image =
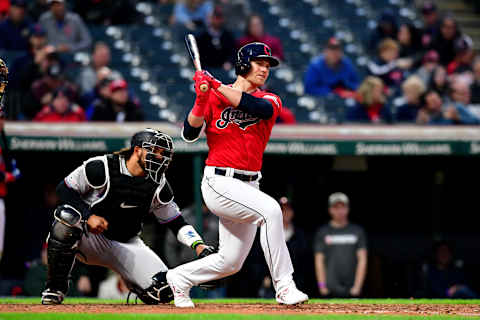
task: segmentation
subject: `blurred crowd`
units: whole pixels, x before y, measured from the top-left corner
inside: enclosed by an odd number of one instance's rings
[[[317,96],[324,96],[332,93],[346,99],[350,99],[344,121],[348,123],[399,123],[445,125],[463,124],[468,125],[476,125],[480,123],[479,93],[480,73],[480,57],[476,57],[472,39],[462,31],[453,15],[439,12],[434,2],[425,0],[421,8],[423,28],[418,28],[414,22],[398,23],[395,14],[389,10],[385,10],[379,18],[368,42],[369,60],[366,66],[366,77],[361,79],[351,60],[344,54],[343,47],[338,39],[331,38],[325,46],[324,52],[311,63],[305,75],[305,93]]]
[[[476,125],[480,123],[480,57],[476,56],[472,39],[461,30],[454,16],[439,11],[434,1],[425,0],[419,9],[423,21],[402,21],[389,9],[383,11],[376,22],[376,28],[365,31],[371,33],[365,45],[369,60],[361,67],[347,56],[341,39],[331,37],[323,46],[323,53],[311,61],[304,73],[304,93],[316,97],[336,95],[346,100],[343,123],[401,123],[447,125],[454,124]],[[109,0],[68,1],[60,0],[2,0],[0,4],[0,29],[4,35],[0,41],[0,50],[21,52],[11,66],[11,76],[7,101],[10,119],[50,122],[111,121],[142,121],[146,117],[140,101],[121,73],[112,68],[110,46],[92,38],[88,26],[141,23],[141,15],[135,10],[136,0],[113,1]],[[229,72],[234,66],[236,51],[248,42],[260,41],[270,45],[273,54],[283,61],[285,57],[281,39],[268,33],[261,16],[252,11],[249,0],[149,0],[155,3],[173,7],[168,22],[175,39],[179,39],[188,31],[196,34],[203,67],[207,69],[221,69]],[[89,62],[79,68],[72,68],[72,55],[79,52],[89,52]],[[295,123],[295,114],[286,108],[278,122]],[[273,86],[264,89],[275,91]]]
[[[8,117],[11,119],[47,122],[116,121],[143,121],[144,115],[139,101],[121,74],[113,69],[109,68],[111,61],[111,52],[109,46],[92,38],[87,24],[110,24],[134,22],[134,1],[80,1],[46,0],[31,1],[21,0],[4,1],[4,12],[0,27],[3,36],[0,42],[0,50],[4,51],[15,52],[15,59],[10,65],[10,74],[7,103]],[[91,52],[87,64],[79,66],[73,59],[74,54],[79,52]]]

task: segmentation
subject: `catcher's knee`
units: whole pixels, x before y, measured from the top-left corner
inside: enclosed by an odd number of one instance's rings
[[[82,229],[82,217],[79,211],[72,207],[68,205],[60,205],[55,209],[54,216],[55,220],[52,226],[50,234],[48,239],[54,240],[58,243],[68,246],[73,247],[81,238],[83,230]]]

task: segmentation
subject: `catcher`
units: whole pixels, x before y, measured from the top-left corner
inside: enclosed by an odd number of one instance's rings
[[[154,214],[159,223],[167,225],[177,237],[178,241],[195,250],[200,259],[214,252],[213,248],[205,245],[202,239],[191,225],[186,223],[173,199],[173,193],[164,174],[172,160],[173,144],[171,137],[157,130],[147,129],[133,134],[130,148],[111,154],[90,158],[66,177],[56,188],[62,204],[54,211],[54,221],[48,239],[48,272],[46,288],[42,294],[42,304],[61,304],[68,290],[69,274],[76,258],[87,264],[104,266],[120,274],[131,291],[146,304],[156,304],[172,301],[173,295],[165,279],[158,278],[158,269],[167,271],[167,267],[161,260],[140,238],[143,218],[150,213]]]

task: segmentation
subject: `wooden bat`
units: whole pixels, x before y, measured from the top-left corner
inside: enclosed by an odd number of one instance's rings
[[[188,52],[192,60],[195,70],[198,71],[202,70],[200,60],[200,56],[196,40],[193,34],[187,34],[185,37],[185,44]],[[199,87],[202,92],[206,92],[209,88],[208,83],[201,83]]]

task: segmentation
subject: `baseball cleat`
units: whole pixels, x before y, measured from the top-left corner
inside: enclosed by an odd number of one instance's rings
[[[43,305],[58,305],[62,303],[65,295],[60,291],[53,290],[48,288],[42,292],[42,299],[41,301]]]
[[[172,271],[168,271],[166,276],[167,282],[171,289],[173,293],[175,306],[181,308],[194,308],[195,306],[193,302],[189,296],[190,288],[183,288],[179,286],[178,281],[176,281],[174,273]]]
[[[307,295],[299,290],[298,290],[294,284],[292,284],[279,292],[276,296],[276,299],[279,304],[292,305],[300,304],[305,302],[309,299]]]

